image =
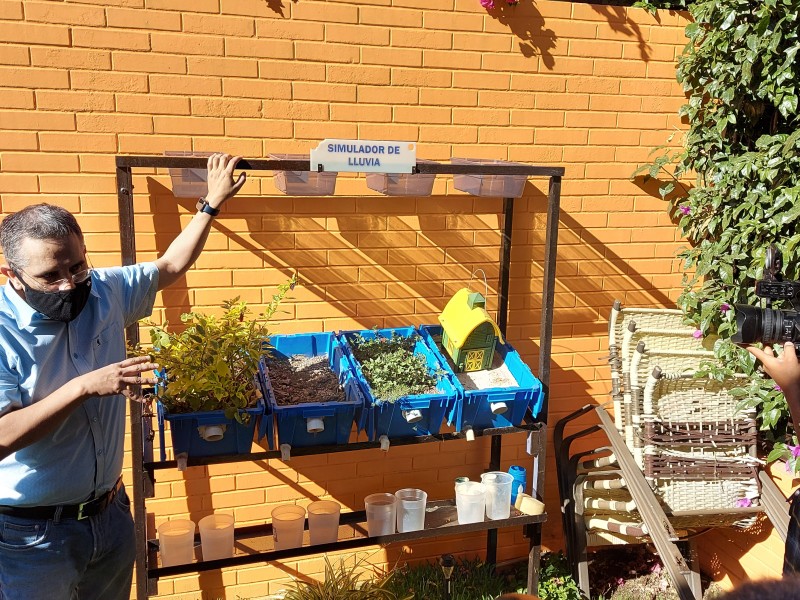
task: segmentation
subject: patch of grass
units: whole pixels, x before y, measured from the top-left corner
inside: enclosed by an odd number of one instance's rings
[[[493,566],[476,559],[462,559],[456,559],[456,565],[451,578],[452,600],[492,600],[504,592],[521,591],[516,582],[496,572]],[[446,600],[446,582],[441,568],[437,561],[412,565],[401,565],[393,571],[394,576],[388,587],[399,594],[413,594],[413,598],[423,600]]]
[[[341,560],[335,568],[325,556],[325,576],[323,581],[296,581],[287,591],[284,600],[413,600],[411,595],[394,592],[390,586],[394,577],[394,572],[390,572],[385,576],[363,579],[358,571],[361,561],[356,561],[350,566],[346,566]]]

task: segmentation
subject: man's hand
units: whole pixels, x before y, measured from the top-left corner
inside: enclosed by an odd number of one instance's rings
[[[81,377],[83,388],[87,396],[105,396],[119,394],[123,394],[127,397],[134,396],[135,386],[142,385],[154,385],[156,381],[151,372],[158,369],[158,364],[151,361],[150,357],[145,356],[126,359],[120,362],[111,364],[86,374]],[[143,376],[143,373],[149,373],[149,376]]]
[[[243,171],[234,182],[233,175],[234,169],[242,157],[240,156],[233,157],[228,154],[216,153],[209,156],[207,164],[208,170],[208,192],[205,198],[211,208],[218,208],[228,199],[236,194],[246,182],[246,175]]]

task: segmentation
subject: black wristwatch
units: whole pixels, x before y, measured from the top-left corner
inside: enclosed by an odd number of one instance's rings
[[[201,197],[198,201],[196,207],[199,212],[207,213],[213,217],[218,215],[220,213],[220,209],[211,207],[205,198]]]

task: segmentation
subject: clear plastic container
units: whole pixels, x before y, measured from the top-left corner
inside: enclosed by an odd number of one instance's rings
[[[340,516],[340,505],[338,502],[326,500],[319,500],[309,504],[308,509],[308,519],[310,543],[312,545],[336,542],[338,539],[338,531]]]
[[[467,481],[458,484],[455,490],[457,511],[457,515],[459,524],[479,523],[484,521],[485,514],[486,496],[485,487],[482,483],[471,481]]]
[[[403,173],[396,174],[386,173],[366,173],[366,179],[367,187],[386,195],[393,196],[427,196],[431,195],[436,175],[432,173],[415,174]],[[417,164],[436,164],[435,161],[417,159]]]
[[[168,168],[171,179],[173,195],[178,198],[199,198],[204,196],[208,193],[207,177],[208,173],[207,169],[185,168]],[[213,153],[207,152],[181,151],[165,151],[163,155],[171,157],[191,157],[206,158]]]
[[[274,171],[274,181],[277,188],[282,192],[288,195],[303,196],[322,196],[334,194],[337,173],[326,171],[322,172],[312,171]],[[310,154],[270,154],[270,159],[281,160],[310,160]]]
[[[162,567],[191,563],[194,558],[194,545],[195,525],[193,521],[185,519],[176,519],[161,524],[158,528],[158,539]]]
[[[398,500],[396,512],[397,520],[397,531],[401,533],[421,530],[424,529],[427,497],[427,493],[422,490],[413,488],[404,488],[394,493]]]
[[[386,493],[378,493],[369,495],[365,499],[365,507],[367,520],[368,536],[390,535],[395,533],[396,523],[397,498],[394,494]]]
[[[456,174],[453,176],[455,189],[467,192],[473,195],[504,198],[521,197],[528,175],[496,175],[474,174]],[[485,159],[459,158],[452,157],[450,163],[456,165],[484,165],[527,166],[520,163],[499,160]]]
[[[200,532],[203,561],[232,557],[234,550],[234,516],[226,514],[214,514],[204,517],[199,521],[198,525]]]
[[[485,487],[485,501],[486,515],[489,519],[494,520],[506,519],[510,517],[511,497],[511,489],[513,478],[511,474],[499,471],[494,471],[481,474],[481,481]]]
[[[274,549],[279,550],[303,547],[303,535],[305,523],[306,509],[300,506],[294,505],[284,505],[274,508],[271,514],[273,531]]]

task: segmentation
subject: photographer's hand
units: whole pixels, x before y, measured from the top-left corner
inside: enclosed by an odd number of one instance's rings
[[[783,353],[776,357],[772,350],[767,351],[753,346],[748,347],[747,351],[762,363],[765,370],[782,390],[790,410],[792,421],[796,429],[800,426],[800,363],[793,342],[785,342]]]

